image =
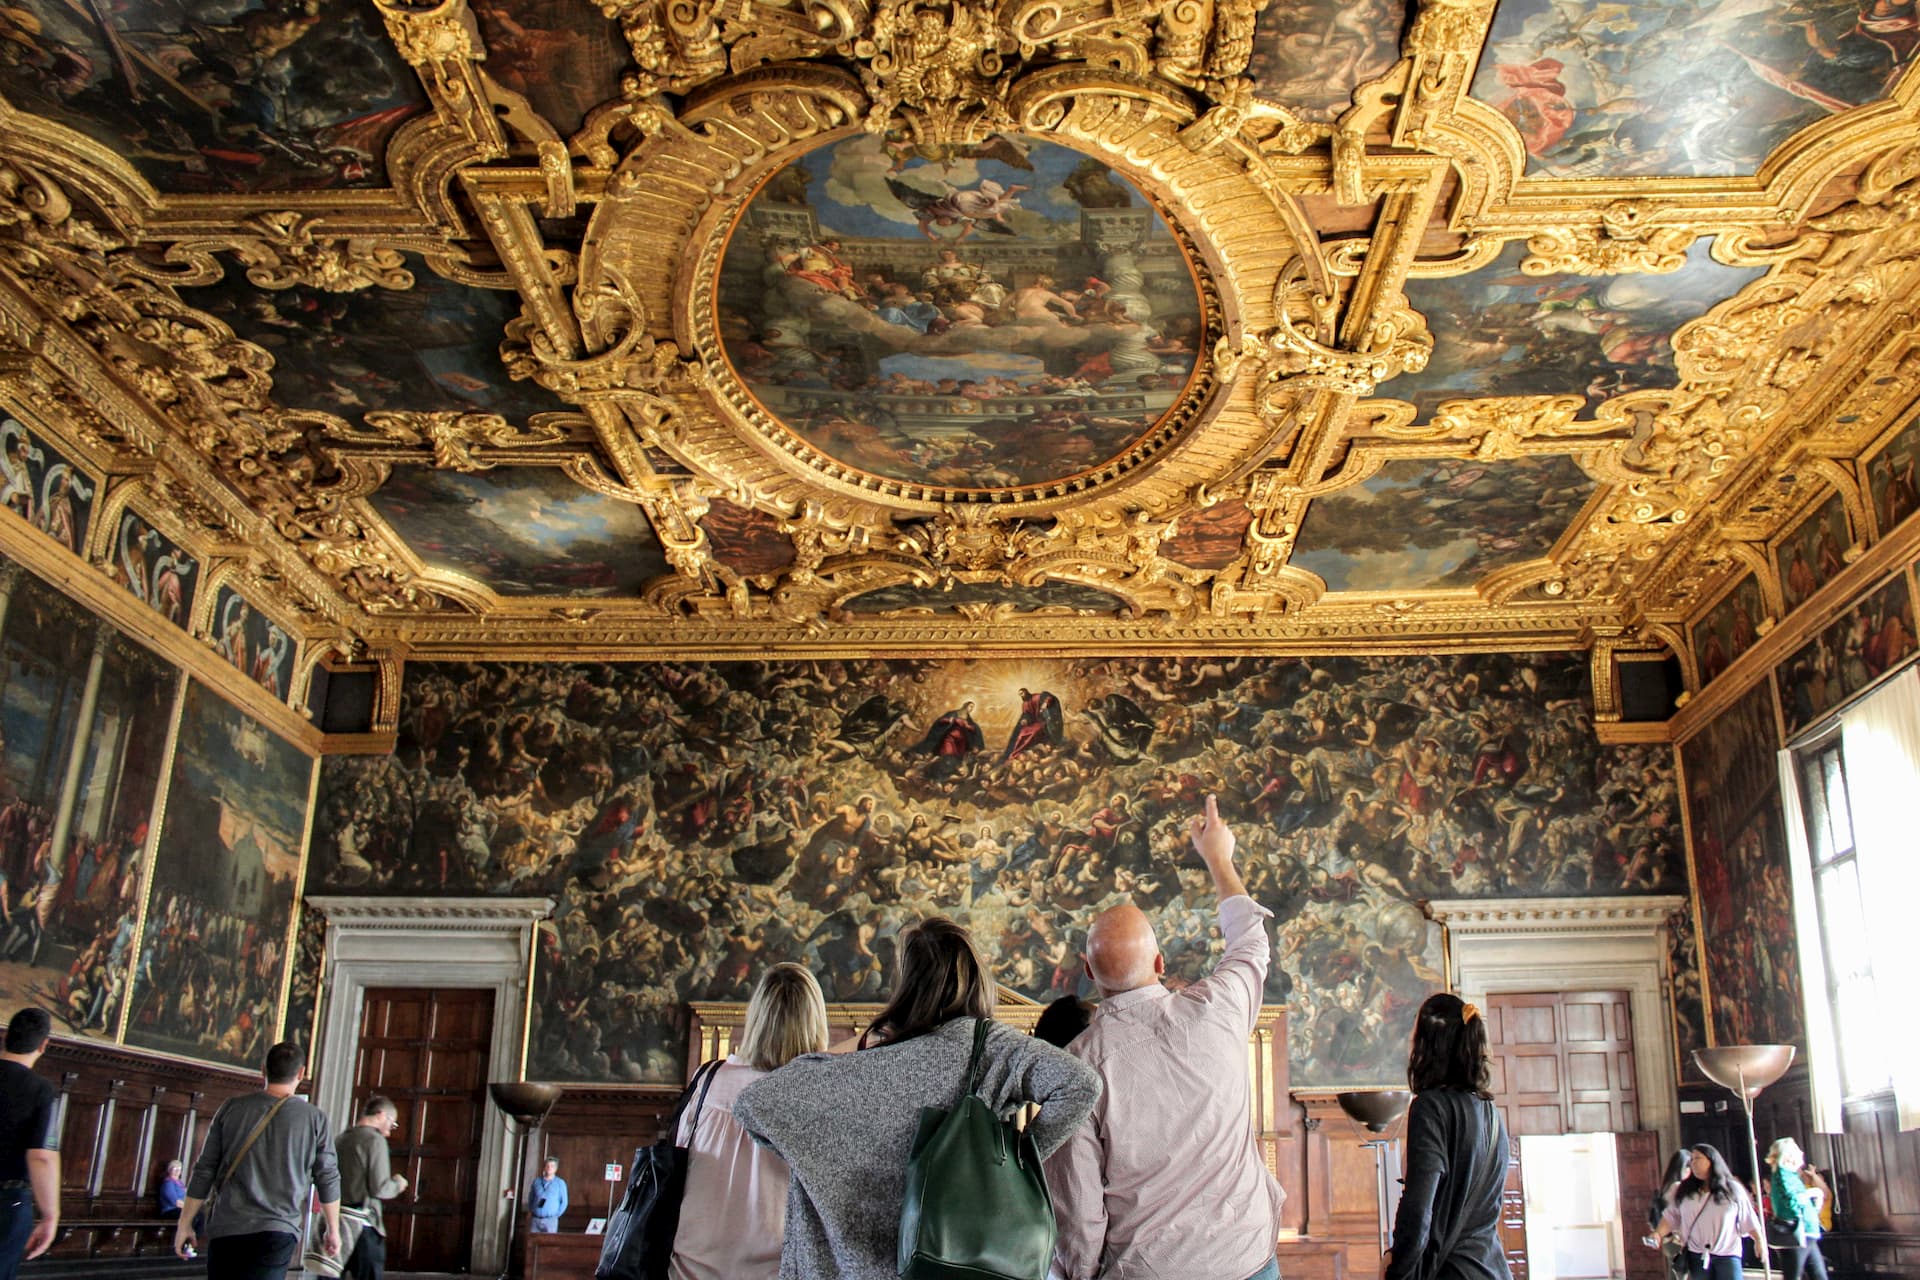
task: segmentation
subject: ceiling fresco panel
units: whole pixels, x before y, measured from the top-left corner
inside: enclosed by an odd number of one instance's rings
[[[699,523],[708,538],[715,559],[732,571],[746,575],[777,573],[792,565],[796,557],[793,540],[776,517],[715,498]]]
[[[621,79],[632,66],[632,58],[618,27],[602,15],[597,6],[573,0],[471,0],[469,7],[478,23],[487,51],[485,70],[497,83],[521,95],[564,136],[577,132],[590,109],[620,95]]]
[[[402,465],[367,501],[428,568],[471,576],[501,596],[636,597],[645,581],[666,572],[665,553],[640,507],[582,488],[557,469],[539,467],[502,468],[475,475]]]
[[[351,0],[25,0],[0,10],[0,90],[13,104],[79,131],[129,162],[162,192],[223,194],[384,185],[384,146],[400,123],[428,108],[420,83],[382,31],[371,5]]]
[[[1386,73],[1398,59],[1409,6],[1402,0],[1309,0],[1303,4],[1269,4],[1256,21],[1249,73],[1259,96],[1283,104],[1305,120],[1330,123],[1350,105],[1355,88]]]
[[[1806,0],[1784,5],[1753,4],[1748,0],[1646,0],[1593,4],[1567,0],[1500,0],[1470,92],[1514,122],[1526,148],[1530,176],[1600,179],[1647,175],[1710,176],[1755,173],[1772,150],[1799,130],[1841,112],[1888,96],[1920,50],[1920,16],[1911,0]]]
[[[374,288],[342,293],[301,285],[281,290],[260,290],[235,269],[214,286],[182,291],[189,304],[209,313],[273,355],[274,400],[284,408],[321,410],[354,420],[374,410],[483,412],[518,421],[534,413],[566,410],[569,406],[530,381],[512,381],[500,364],[499,347],[504,327],[520,310],[516,294],[455,284],[427,270],[417,257],[408,257],[414,287],[402,291]]]
[[[1668,274],[1530,276],[1519,271],[1528,250],[1523,242],[1513,242],[1489,266],[1462,276],[1409,280],[1405,289],[1410,304],[1426,317],[1434,335],[1434,351],[1426,369],[1383,383],[1378,394],[1414,403],[1424,420],[1445,400],[1497,396],[1576,394],[1587,397],[1587,416],[1603,400],[1626,392],[1676,385],[1671,334],[1765,273],[1762,267],[1728,267],[1712,261],[1707,240],[1695,243],[1681,269]]]
[[[1495,462],[1411,459],[1389,462],[1362,484],[1316,499],[1309,509],[1291,563],[1323,577],[1330,591],[1395,591],[1471,586],[1490,571],[1546,555],[1590,497],[1595,483],[1570,457],[1550,456]]]
[[[1242,551],[1247,530],[1253,521],[1253,513],[1243,501],[1227,500],[1180,518],[1176,533],[1161,543],[1161,554],[1167,558],[1195,568],[1218,569],[1230,564]]]
[[[1101,162],[1056,144],[1001,134],[978,146],[917,149],[865,132],[816,150],[774,174],[745,211],[727,247],[718,287],[719,328],[727,358],[761,406],[811,449],[843,467],[892,480],[976,489],[1048,484],[1093,469],[1130,449],[1182,400],[1202,343],[1200,304],[1192,270],[1166,225],[1137,189]]]
[[[860,615],[899,613],[937,614],[973,610],[1028,614],[1043,613],[1110,614],[1126,610],[1126,602],[1113,594],[1076,583],[1048,581],[1032,587],[986,583],[952,583],[944,586],[922,587],[903,583],[862,593],[841,605],[843,612]]]

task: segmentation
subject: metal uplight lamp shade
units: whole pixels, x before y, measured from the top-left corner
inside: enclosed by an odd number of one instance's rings
[[[1795,1057],[1795,1047],[1788,1045],[1749,1045],[1694,1050],[1695,1061],[1707,1078],[1737,1093],[1743,1101],[1755,1186],[1757,1210],[1762,1168],[1753,1123],[1753,1104],[1758,1095],[1786,1072]],[[1760,1249],[1763,1270],[1768,1277],[1772,1276],[1770,1250],[1763,1230],[1761,1234]]]
[[[526,1145],[529,1135],[540,1127],[564,1091],[559,1086],[522,1082],[495,1082],[488,1085],[491,1099],[509,1120],[509,1132],[515,1138],[514,1195],[498,1280],[508,1280],[512,1269],[511,1246],[523,1196]],[[513,1122],[519,1122],[517,1132]]]
[[[1365,1127],[1371,1134],[1382,1135],[1407,1112],[1412,1095],[1406,1090],[1344,1091],[1336,1095],[1337,1102],[1348,1116]],[[1377,1136],[1364,1141],[1361,1146],[1372,1149],[1376,1168],[1377,1225],[1382,1254],[1390,1248],[1392,1227],[1388,1213],[1390,1193],[1386,1151],[1393,1140]]]

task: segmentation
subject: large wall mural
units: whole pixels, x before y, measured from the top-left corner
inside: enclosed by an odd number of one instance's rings
[[[127,1042],[137,1047],[167,1051],[234,1066],[253,1066],[278,1032],[291,924],[301,866],[314,761],[196,682],[190,682],[181,719],[134,990]]]
[[[177,682],[177,672],[31,575],[2,560],[0,572],[11,576],[0,632],[0,930],[0,1019],[31,1003],[48,1009],[62,1034],[111,1039],[117,1034],[121,1003],[132,968],[132,938],[144,883],[143,866]],[[85,690],[96,653],[101,666],[91,722],[81,726]]]
[[[1437,936],[1415,904],[1420,897],[1669,892],[1684,887],[1671,751],[1653,746],[1602,747],[1595,741],[1584,660],[1570,656],[1383,659],[952,660],[684,665],[409,665],[396,755],[325,761],[309,892],[550,893],[560,902],[538,966],[530,1073],[538,1079],[667,1081],[679,1078],[683,1001],[745,998],[764,964],[803,959],[837,1000],[876,1000],[887,990],[896,934],[921,915],[947,911],[968,921],[991,952],[1002,983],[1036,1000],[1079,987],[1084,926],[1096,910],[1129,895],[1153,915],[1175,983],[1204,974],[1214,954],[1211,892],[1182,835],[1183,820],[1212,791],[1240,831],[1248,885],[1275,913],[1276,959],[1267,998],[1289,1005],[1295,1080],[1304,1084],[1394,1084],[1414,1009],[1441,978]]]
[[[1741,0],[1643,0],[1573,7],[1548,0],[1500,0],[1473,85],[1473,95],[1506,115],[1518,129],[1528,154],[1528,172],[1555,178],[1614,178],[1635,175],[1725,175],[1754,173],[1771,150],[1801,128],[1890,93],[1919,50],[1913,5],[1903,0],[1805,0],[1789,5],[1757,5]]]
[[[1866,597],[1855,602],[1846,613],[1827,626],[1777,670],[1788,732],[1798,732],[1902,663],[1920,644],[1905,574],[1900,574]]]
[[[1780,739],[1773,707],[1771,682],[1762,681],[1681,748],[1701,921],[1701,946],[1712,1002],[1710,1015],[1717,1044],[1805,1043],[1802,994],[1776,757]]]
[[[379,184],[386,177],[379,159],[397,126],[427,106],[419,82],[380,30],[372,10],[351,0],[116,0],[112,3],[74,4],[59,0],[25,0],[0,12],[0,88],[16,106],[45,114],[109,147],[164,191],[220,194]]]
[[[1131,447],[1182,399],[1203,340],[1199,298],[1191,268],[1166,225],[1138,190],[1097,160],[1050,142],[1008,135],[931,154],[863,132],[810,153],[773,175],[746,210],[727,247],[719,281],[719,326],[728,359],[764,408],[812,449],[845,467],[895,480],[972,488],[1031,485],[1056,481],[1099,466]]]

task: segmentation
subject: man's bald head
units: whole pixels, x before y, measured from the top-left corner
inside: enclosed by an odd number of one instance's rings
[[[1089,930],[1087,942],[1087,971],[1103,995],[1112,995],[1157,983],[1164,966],[1151,923],[1143,911],[1131,904],[1122,904],[1109,909],[1096,918]]]

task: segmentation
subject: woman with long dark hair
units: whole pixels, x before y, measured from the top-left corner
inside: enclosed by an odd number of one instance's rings
[[[780,1280],[834,1276],[842,1280],[894,1280],[908,1159],[922,1109],[953,1107],[964,1089],[977,1020],[993,1018],[995,985],[966,928],[938,916],[913,926],[900,938],[900,975],[893,997],[864,1033],[858,1053],[805,1055],[747,1087],[734,1103],[733,1116],[760,1142],[786,1160],[791,1176]],[[1042,1157],[1057,1149],[1090,1113],[1101,1091],[1093,1069],[1050,1045],[994,1021],[985,1040],[980,1095],[1004,1116],[1031,1102],[1039,1107],[1028,1128]]]
[[[1745,1187],[1733,1176],[1720,1152],[1709,1144],[1698,1144],[1691,1148],[1688,1176],[1681,1182],[1662,1224],[1662,1239],[1672,1236],[1680,1239],[1691,1280],[1740,1280],[1742,1273],[1743,1236],[1760,1240],[1762,1229],[1759,1216]]]
[[[1395,1221],[1392,1246],[1384,1261],[1383,1280],[1508,1280],[1510,1272],[1497,1232],[1509,1158],[1507,1135],[1500,1114],[1492,1102],[1485,1024],[1476,1007],[1448,993],[1429,996],[1417,1014],[1408,1065],[1408,1082],[1414,1098],[1407,1116],[1404,1190]]]
[[[1651,1197],[1648,1209],[1648,1224],[1650,1233],[1644,1243],[1663,1248],[1669,1280],[1686,1280],[1687,1266],[1684,1252],[1676,1239],[1670,1249],[1666,1249],[1661,1238],[1663,1221],[1667,1211],[1675,1202],[1680,1184],[1687,1175],[1691,1156],[1690,1149],[1680,1148],[1672,1154],[1660,1178],[1657,1188]]]

